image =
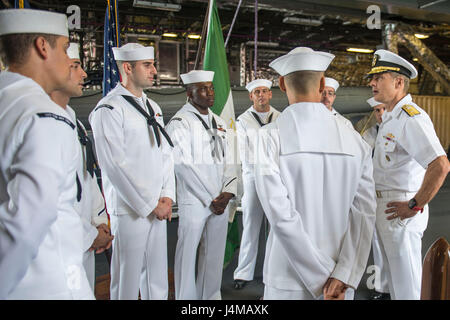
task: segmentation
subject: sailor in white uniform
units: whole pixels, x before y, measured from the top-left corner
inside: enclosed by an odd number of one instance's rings
[[[258,134],[259,129],[269,123],[275,121],[280,113],[269,104],[272,97],[271,87],[273,83],[269,80],[263,79],[258,79],[247,84],[246,88],[249,92],[249,97],[253,104],[252,106],[239,116],[236,122],[236,128],[240,158],[242,165],[242,176],[244,193],[241,204],[243,214],[242,218],[243,230],[240,244],[238,265],[234,272],[234,288],[239,289],[243,288],[247,282],[253,280],[258,250],[259,235],[264,216],[264,212],[257,195],[254,180],[254,171],[255,155],[257,154]]]
[[[143,90],[152,85],[154,76],[157,72],[154,66],[154,48],[134,43],[129,43],[119,48],[113,48],[114,57],[118,64],[122,81],[102,99],[91,113],[89,119],[94,134],[95,146],[101,170],[105,198],[111,221],[111,229],[114,236],[111,266],[111,280],[110,293],[111,299],[138,299],[139,290],[143,300],[168,298],[167,232],[166,219],[171,219],[172,203],[175,199],[175,178],[173,168],[172,143],[164,128],[162,112],[158,104],[147,97]]]
[[[363,275],[369,254],[375,220],[375,200],[370,147],[364,142],[359,134],[339,120],[320,103],[325,80],[323,74],[335,56],[303,47],[298,47],[271,62],[270,66],[280,74],[280,89],[286,93],[290,104],[281,114],[276,121],[263,127],[260,134],[261,144],[259,158],[255,166],[255,182],[258,195],[271,227],[266,247],[264,270],[264,299],[316,299],[323,295],[323,299],[351,299]]]
[[[386,264],[383,260],[380,245],[377,234],[375,229],[372,242],[372,248],[374,263],[377,268],[376,272],[376,276],[374,284],[374,290],[375,290],[370,299],[373,300],[386,300],[390,299],[386,268]],[[382,116],[385,110],[385,105],[377,101],[372,97],[366,101],[373,108],[373,112],[375,119],[375,124],[364,131],[361,134],[363,138],[372,148],[372,157],[373,157],[376,138],[379,130],[379,127],[382,121]]]
[[[98,166],[93,149],[92,143],[83,124],[77,119],[75,111],[68,104],[70,98],[82,96],[84,81],[87,75],[82,68],[79,53],[79,44],[75,43],[70,43],[67,53],[72,63],[69,81],[66,82],[66,86],[62,89],[54,91],[50,95],[51,99],[64,109],[69,115],[72,122],[77,125],[78,139],[82,160],[79,164],[77,172],[80,179],[82,191],[81,197],[81,201],[76,203],[76,208],[82,217],[84,236],[84,248],[83,263],[93,292],[95,288],[95,253],[100,253],[110,248],[113,237],[108,226],[108,219],[104,199],[97,181],[97,177],[94,170]]]
[[[83,228],[80,216],[75,209],[75,204],[80,201],[82,192],[76,170],[81,158],[77,140],[76,126],[68,117],[67,113],[50,99],[49,95],[52,91],[62,88],[69,77],[71,64],[66,52],[69,45],[67,18],[64,14],[27,9],[0,10],[0,47],[8,50],[0,49],[1,56],[8,69],[0,74],[0,146],[2,153],[0,164],[0,299],[95,299],[83,266]]]
[[[177,199],[179,219],[178,236],[175,257],[175,292],[177,300],[193,299],[208,300],[214,300],[221,299],[221,285],[229,212],[229,202],[236,194],[237,181],[235,166],[229,160],[234,158],[229,147],[230,139],[230,134],[226,128],[226,122],[210,110],[214,103],[214,88],[212,83],[214,72],[194,70],[180,76],[187,89],[188,102],[176,113],[167,126],[168,131],[174,143],[175,170],[177,182]],[[196,272],[196,260],[198,267]]]
[[[377,235],[380,241],[383,258],[386,262],[388,274],[389,290],[392,299],[420,299],[422,270],[421,240],[428,221],[428,204],[440,188],[449,170],[450,166],[445,153],[436,134],[432,123],[426,112],[414,103],[408,93],[409,81],[417,76],[417,71],[413,65],[398,55],[386,50],[376,50],[369,75],[371,79],[370,84],[375,99],[385,104],[387,110],[383,115],[375,144],[374,161],[374,177],[377,192],[377,214],[376,225]]]
[[[322,96],[321,101],[332,113],[334,115],[343,122],[350,127],[353,128],[351,121],[346,118],[336,111],[333,107],[334,102],[336,98],[336,93],[339,87],[339,83],[338,81],[334,79],[329,77],[325,77],[325,88],[322,93]]]

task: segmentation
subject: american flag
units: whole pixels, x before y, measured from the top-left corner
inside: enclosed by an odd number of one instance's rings
[[[103,79],[103,97],[112,89],[113,89],[120,80],[120,76],[118,70],[114,57],[112,50],[112,47],[120,47],[120,36],[118,16],[118,11],[117,0],[107,0],[107,6],[105,15],[104,34],[104,56]]]

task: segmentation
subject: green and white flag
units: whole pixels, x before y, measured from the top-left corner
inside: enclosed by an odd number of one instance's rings
[[[209,9],[208,25],[204,59],[203,62],[203,69],[215,72],[213,81],[215,94],[215,102],[212,111],[226,121],[229,128],[235,129],[235,116],[229,77],[228,65],[226,55],[223,36],[217,8],[216,5],[215,0],[210,0]]]
[[[203,62],[203,70],[215,71],[213,80],[215,95],[215,102],[212,111],[226,121],[227,127],[236,130],[235,123],[235,115],[229,76],[228,66],[221,25],[215,0],[210,0],[208,18],[208,25],[205,50],[205,54]],[[224,261],[224,268],[230,263],[236,250],[240,244],[239,231],[237,221],[234,217],[237,203],[229,203],[231,210],[229,220],[227,238]]]

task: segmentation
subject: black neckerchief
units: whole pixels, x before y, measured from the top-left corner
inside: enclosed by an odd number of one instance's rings
[[[251,111],[251,113],[256,120],[260,125],[262,127],[269,123],[271,123],[272,118],[273,114],[273,113],[270,114],[268,119],[267,123],[263,123],[260,118],[255,112]]]
[[[154,134],[157,141],[157,144],[159,148],[161,144],[160,133],[161,132],[166,139],[170,146],[173,147],[173,144],[169,136],[165,130],[158,122],[155,117],[155,113],[148,100],[146,100],[146,104],[150,114],[149,114],[135,101],[133,97],[124,95],[121,96],[127,101],[134,107],[146,118],[147,122],[147,124],[153,128]]]
[[[222,141],[218,135],[217,134],[217,124],[215,119],[213,115],[212,120],[212,129],[210,129],[208,125],[203,119],[201,116],[194,112],[192,112],[201,122],[206,131],[210,134],[212,141],[213,143],[214,141],[214,146],[212,151],[212,155],[213,157],[218,156],[216,157],[220,160],[218,149],[219,148],[218,144],[220,144],[220,148],[222,149],[222,154],[223,158],[225,156]]]
[[[90,175],[93,177],[95,168],[98,168],[98,163],[93,150],[93,146],[91,141],[90,138],[89,138],[81,125],[80,120],[76,119],[77,130],[80,143],[85,147],[86,151],[86,168]]]

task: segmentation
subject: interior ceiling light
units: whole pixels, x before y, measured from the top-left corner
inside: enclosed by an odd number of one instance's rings
[[[177,12],[181,10],[181,5],[164,2],[147,1],[141,0],[134,0],[133,5],[135,7],[145,8],[158,10],[169,11],[173,11]]]
[[[270,42],[258,41],[257,44],[258,46],[263,47],[278,47],[279,45],[279,43],[275,42]],[[247,40],[246,45],[250,46],[254,46],[255,42],[253,41],[248,41]]]
[[[347,52],[364,53],[372,53],[375,51],[371,49],[357,48],[347,48],[346,50]]]
[[[172,33],[168,32],[167,33],[163,33],[162,36],[166,37],[175,38],[178,36],[176,33]]]
[[[322,21],[317,19],[298,18],[296,17],[286,17],[283,19],[283,23],[291,24],[295,24],[311,26],[318,26],[322,25]]]
[[[201,35],[195,34],[189,34],[188,37],[190,39],[197,39],[195,40],[201,39]]]
[[[422,34],[416,33],[415,32],[414,36],[419,39],[425,39],[429,38],[429,35]]]

